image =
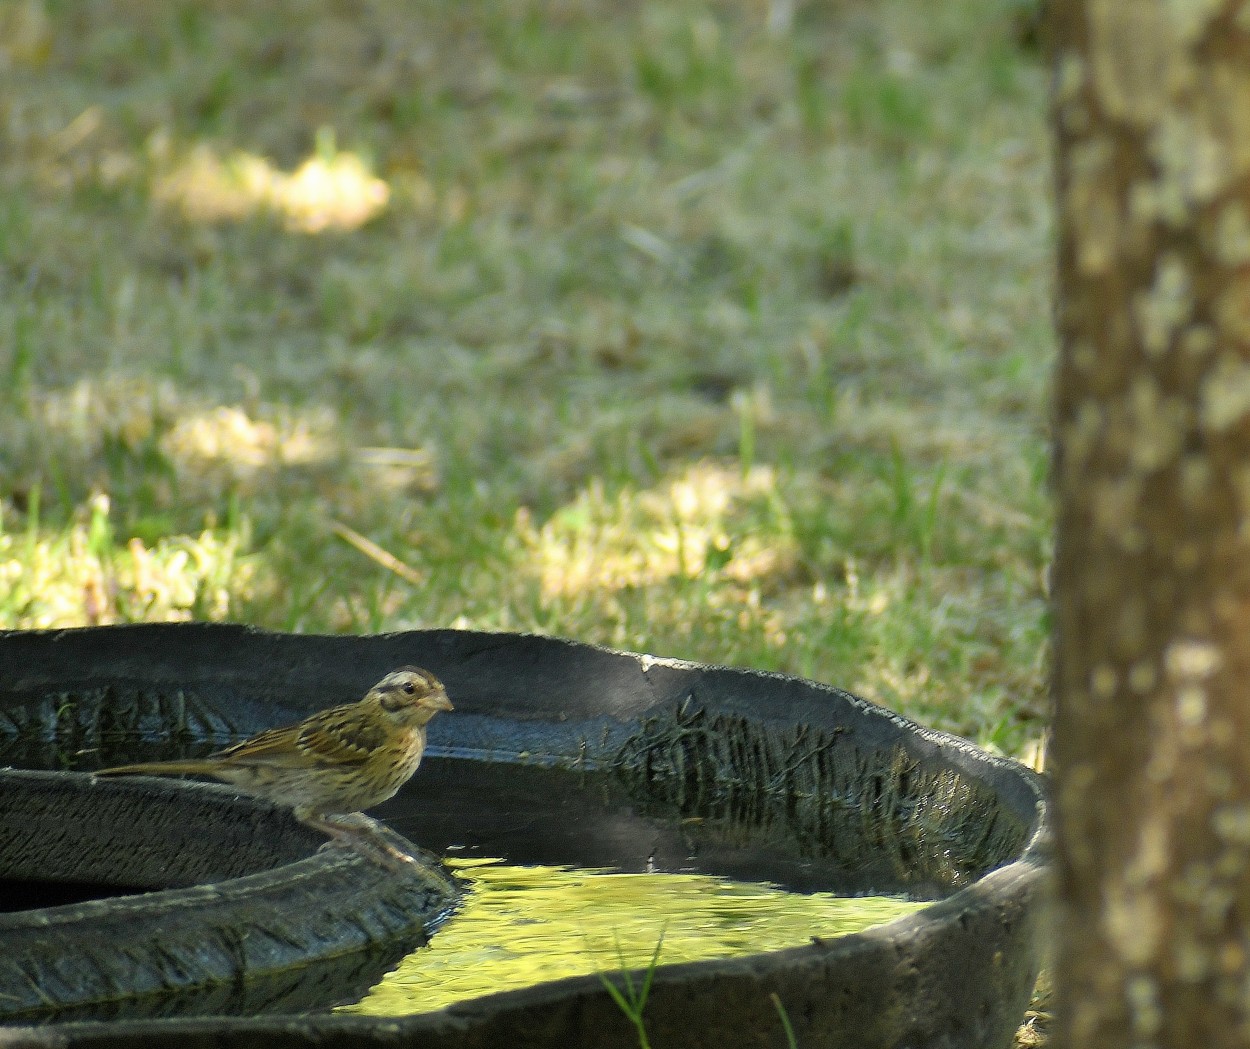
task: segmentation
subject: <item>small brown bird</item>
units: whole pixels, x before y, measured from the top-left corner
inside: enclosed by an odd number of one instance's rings
[[[323,710],[296,724],[267,731],[204,758],[133,764],[100,770],[97,775],[147,774],[158,775],[196,774],[214,777],[247,792],[291,807],[302,820],[341,836],[348,828],[324,817],[355,813],[390,799],[418,768],[425,747],[427,726],[436,713],[453,709],[441,682],[431,672],[407,665],[384,676],[360,701]]]

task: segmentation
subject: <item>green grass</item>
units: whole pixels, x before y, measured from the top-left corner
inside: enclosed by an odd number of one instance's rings
[[[619,967],[615,974],[621,983],[621,988],[605,973],[600,970],[597,974],[602,985],[634,1027],[638,1037],[640,1049],[651,1049],[643,1015],[663,945],[664,933],[662,928],[654,950],[641,980],[636,986],[618,940],[617,947]]]
[[[1016,41],[1019,0],[955,0],[938,9],[909,0],[799,5],[788,28],[764,0],[631,4],[512,0],[487,8],[377,0],[354,9],[307,3],[22,0],[0,7],[0,600],[0,628],[172,618],[228,618],[302,631],[365,631],[442,626],[534,630],[693,659],[772,668],[826,680],[1008,752],[1021,752],[1043,731],[1045,570],[1050,555],[1044,395],[1052,354],[1043,69]],[[363,535],[403,567],[390,569],[343,536]]]

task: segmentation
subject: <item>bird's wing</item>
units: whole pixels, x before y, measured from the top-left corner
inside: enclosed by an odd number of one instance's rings
[[[231,762],[259,761],[267,764],[297,767],[325,763],[339,765],[361,764],[367,760],[371,751],[383,742],[384,732],[380,725],[361,724],[358,705],[354,703],[325,710],[295,725],[271,729],[211,756]]]
[[[363,714],[357,703],[348,707],[331,709],[315,719],[309,719],[300,735],[300,747],[316,760],[337,766],[365,764],[376,750],[384,746],[388,740],[384,724]]]
[[[231,761],[255,758],[269,759],[278,754],[295,749],[299,736],[302,724],[269,729],[248,739],[216,752],[209,756],[209,760],[223,760]]]

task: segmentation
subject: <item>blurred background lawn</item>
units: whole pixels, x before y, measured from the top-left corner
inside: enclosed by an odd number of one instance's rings
[[[162,619],[237,619],[281,630],[357,632],[450,626],[543,632],[683,658],[771,668],[831,682],[1005,752],[1028,755],[1045,717],[1046,387],[1053,353],[1044,79],[1025,0],[672,0],[503,0],[490,4],[388,0],[7,0],[0,16],[0,628],[30,628]]]

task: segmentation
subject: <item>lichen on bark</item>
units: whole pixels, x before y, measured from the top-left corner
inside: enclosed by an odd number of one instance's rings
[[[1059,241],[1057,321],[1062,344],[1055,393],[1055,483],[1059,504],[1054,582],[1057,803],[1059,831],[1058,1044],[1074,1046],[1214,1046],[1250,1044],[1250,700],[1250,420],[1250,4],[1242,0],[1052,0],[1053,92]]]

